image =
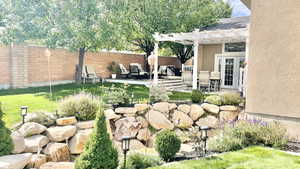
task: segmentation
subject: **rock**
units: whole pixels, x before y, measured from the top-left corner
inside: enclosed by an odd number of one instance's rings
[[[190,106],[186,104],[181,104],[183,105],[179,105],[177,108],[178,110],[187,114],[189,114],[191,109],[191,106]]]
[[[14,149],[12,153],[17,154],[22,153],[24,151],[26,146],[25,147],[25,142],[24,137],[20,132],[16,131],[12,133],[11,136],[12,140],[14,144]]]
[[[153,110],[155,110],[165,114],[168,114],[169,112],[169,103],[167,102],[158,102],[160,103],[155,103],[153,106]]]
[[[57,118],[55,114],[54,113],[46,112],[34,112],[32,113],[28,113],[26,117],[25,118],[25,122],[35,122],[46,126],[50,126],[54,124],[55,124],[56,118]]]
[[[229,122],[232,121],[236,120],[238,118],[239,112],[237,111],[221,111],[220,114],[220,120],[223,121]]]
[[[27,168],[41,168],[39,167],[47,162],[47,158],[46,155],[42,154],[36,154],[32,155],[32,156],[27,166]]]
[[[143,141],[147,141],[151,136],[151,132],[148,128],[144,128],[140,130],[139,131],[137,137],[137,139]]]
[[[76,128],[75,126],[64,126],[60,127],[56,127],[48,128],[46,133],[50,140],[56,142],[65,141],[65,140],[70,138],[70,137],[74,136],[74,133],[75,135],[77,129]]]
[[[205,112],[200,105],[194,104],[192,106],[191,104],[191,109],[190,114],[189,114],[192,120],[195,121],[199,119],[204,113],[205,115]]]
[[[49,143],[45,149],[43,150],[44,154],[46,154],[50,156],[51,161],[56,161],[54,162],[63,161],[69,161],[70,159],[70,154],[69,149],[67,144],[63,143],[59,143],[51,142],[53,143]]]
[[[49,140],[48,137],[41,135],[35,135],[24,139],[25,144],[25,148],[24,152],[28,153],[41,151],[43,146],[44,147],[47,143],[48,145]]]
[[[132,151],[137,150],[144,149],[147,147],[145,145],[138,140],[134,139],[135,140],[131,140],[130,143],[130,150],[134,150]]]
[[[221,106],[220,109],[222,111],[238,111],[238,107],[234,106],[226,105],[228,106]]]
[[[195,123],[199,126],[203,126],[216,127],[218,124],[218,119],[216,117],[209,115],[209,116],[202,118],[201,118]]]
[[[87,129],[94,128],[94,125],[95,121],[93,120],[89,121],[84,121],[76,123],[76,127],[79,129]]]
[[[168,105],[169,111],[172,111],[176,109],[177,107],[178,106],[174,103],[169,103],[169,107]]]
[[[143,114],[150,109],[150,105],[146,104],[135,104],[135,108],[136,108],[138,113],[141,114]]]
[[[137,109],[136,108],[128,107],[120,107],[116,109],[115,108],[115,112],[118,114],[136,114],[137,113]]]
[[[174,126],[162,113],[157,111],[152,110],[148,112],[145,117],[146,117],[146,118],[152,127],[153,127],[158,130],[163,129],[173,129],[174,127]]]
[[[204,110],[210,113],[217,114],[218,114],[220,110],[219,106],[213,105],[214,104],[203,103],[201,106]]]
[[[34,135],[40,134],[46,130],[47,128],[44,126],[40,124],[33,122],[28,122],[24,124],[23,124],[21,128],[20,127],[19,132],[25,137],[26,137]]]
[[[24,154],[19,154],[13,155],[1,156],[0,159],[0,169],[23,169],[29,162],[32,156],[32,154],[30,153],[26,153]]]
[[[121,118],[121,116],[116,114],[115,113],[112,109],[107,109],[109,110],[105,110],[104,113],[107,120],[117,120]]]
[[[70,153],[73,154],[79,154],[83,152],[84,148],[84,146],[88,140],[89,140],[90,136],[91,135],[93,130],[92,129],[89,129],[85,130],[79,130],[74,137],[73,136],[69,143]]]
[[[186,128],[184,129],[192,127],[193,123],[193,121],[189,116],[184,113],[180,111],[175,111],[173,115],[173,123],[174,123],[176,127],[182,128]]]
[[[42,169],[75,169],[75,166],[73,162],[49,162],[44,164],[39,168]]]
[[[141,123],[141,127],[143,128],[147,128],[149,125],[148,121],[144,118],[140,116],[139,116],[135,119]]]
[[[181,144],[180,151],[179,152],[183,154],[190,154],[194,152],[194,149],[192,145],[188,144]]]
[[[115,136],[116,140],[121,141],[123,136],[135,137],[140,129],[141,129],[141,123],[138,121],[133,117],[128,117],[121,119],[117,121],[116,121],[115,125],[116,127]]]
[[[57,119],[56,122],[57,125],[62,126],[71,125],[77,123],[76,117],[72,116],[73,117],[68,117]]]
[[[183,132],[182,130],[178,129],[176,129],[175,132],[176,134],[180,139],[182,143],[186,143],[191,141],[191,138],[189,137],[189,133]]]

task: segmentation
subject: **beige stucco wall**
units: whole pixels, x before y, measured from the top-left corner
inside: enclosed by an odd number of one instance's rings
[[[215,44],[211,45],[199,45],[199,55],[198,66],[198,70],[203,71],[214,71],[215,55],[216,54],[221,54],[222,52],[222,44]]]
[[[252,0],[251,9],[252,11],[250,33],[250,49],[248,67],[246,105],[246,111],[252,113],[257,113],[270,115],[270,117],[277,117],[281,116],[291,121],[292,120],[300,123],[300,55],[299,51],[300,47],[300,1],[296,0],[272,0],[272,2],[261,0]],[[298,128],[300,132],[300,124]]]

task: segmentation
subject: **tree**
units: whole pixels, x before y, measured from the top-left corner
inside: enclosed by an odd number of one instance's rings
[[[0,139],[1,137],[0,146],[0,156],[7,155],[8,155],[12,152],[14,147],[11,136],[10,135],[11,133],[9,129],[5,127],[5,124],[3,120],[2,120],[4,113],[3,114],[1,103],[0,104]]]
[[[50,48],[63,47],[67,48],[72,51],[77,51],[79,56],[77,73],[76,76],[76,81],[81,82],[82,69],[85,55],[87,51],[95,51],[104,48],[110,48],[114,43],[111,35],[114,27],[109,24],[106,12],[105,5],[103,5],[104,0],[72,0],[68,1],[50,0],[6,0],[6,9],[1,9],[6,12],[6,29],[2,36],[2,42],[9,44],[12,42],[20,43],[30,41],[37,42],[45,45]]]
[[[118,154],[117,150],[113,147],[110,137],[107,131],[105,118],[104,113],[101,113],[97,115],[96,121],[96,125],[94,129],[93,133],[88,142],[85,146],[84,151],[80,156],[80,157],[76,159],[75,166],[76,169],[116,169],[118,166]]]

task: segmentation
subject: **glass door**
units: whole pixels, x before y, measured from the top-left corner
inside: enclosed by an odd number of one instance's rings
[[[232,88],[236,85],[234,84],[235,80],[235,58],[226,57],[225,59],[224,57],[223,74],[223,84],[224,88]]]

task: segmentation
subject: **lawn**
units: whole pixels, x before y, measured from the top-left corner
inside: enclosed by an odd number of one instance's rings
[[[226,153],[221,155],[203,159],[199,160],[192,160],[171,164],[170,165],[151,168],[152,169],[300,169],[300,156],[291,155],[281,151],[268,148],[260,147],[250,147],[243,150],[232,152]]]
[[[57,104],[59,100],[66,96],[70,95],[84,91],[91,93],[95,95],[101,96],[102,92],[101,88],[101,84],[86,84],[82,85],[72,84],[67,84],[65,85],[57,85],[52,88],[53,93],[52,97],[49,93],[49,87],[39,87],[22,89],[4,90],[0,90],[0,101],[2,104],[3,109],[5,113],[4,119],[8,127],[10,127],[17,122],[21,120],[19,108],[24,105],[29,106],[29,112],[32,112],[42,110],[46,111],[53,112],[57,109]],[[135,100],[147,100],[149,96],[148,97],[149,90],[147,87],[140,85],[129,85],[128,90],[129,93],[134,95]],[[190,100],[190,93],[173,92],[169,99],[173,100]],[[116,87],[121,87],[124,85],[122,84],[104,83],[103,86],[109,87],[113,85]]]

